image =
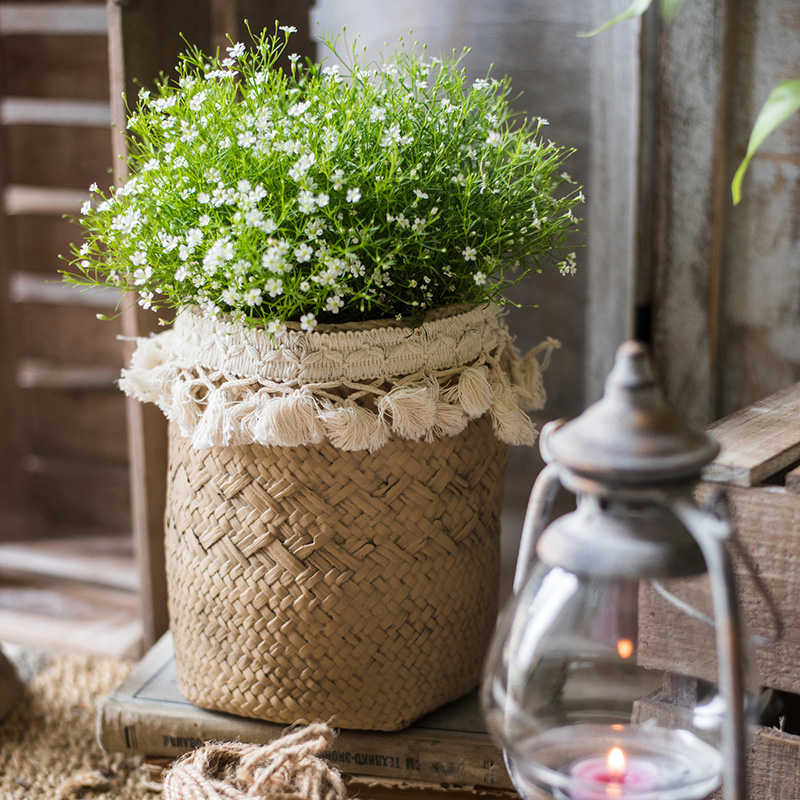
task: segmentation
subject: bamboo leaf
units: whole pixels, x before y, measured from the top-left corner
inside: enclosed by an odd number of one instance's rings
[[[773,88],[768,97],[757,118],[750,136],[746,153],[734,176],[731,187],[733,204],[737,205],[741,198],[741,187],[746,170],[752,157],[771,133],[791,116],[800,109],[800,80],[795,79],[784,81]]]
[[[576,35],[582,38],[588,38],[596,35],[621,21],[639,16],[645,13],[651,5],[652,0],[633,0],[629,7],[616,17],[606,22],[594,30],[589,32],[582,32]]]

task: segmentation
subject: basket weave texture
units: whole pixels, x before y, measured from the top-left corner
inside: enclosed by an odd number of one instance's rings
[[[391,730],[404,727],[419,716],[471,690],[479,682],[481,663],[496,618],[499,563],[499,516],[507,446],[496,438],[488,415],[471,422],[461,434],[430,443],[393,439],[379,450],[343,452],[328,442],[296,447],[234,446],[198,450],[171,424],[166,547],[171,619],[181,693],[199,706],[284,723],[323,721],[340,727]]]

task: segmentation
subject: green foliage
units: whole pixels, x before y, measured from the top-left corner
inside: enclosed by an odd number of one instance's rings
[[[583,197],[562,171],[568,152],[540,136],[546,120],[518,120],[510,113],[508,80],[481,79],[469,84],[458,57],[428,60],[400,42],[393,55],[381,64],[360,63],[355,44],[343,58],[336,40],[326,40],[332,63],[303,63],[293,55],[289,73],[274,67],[294,29],[281,28],[254,38],[252,50],[239,43],[229,47],[226,59],[210,58],[193,48],[181,56],[176,81],[160,83],[153,95],[143,90],[129,121],[130,179],[105,193],[93,185],[93,198],[83,208],[84,243],[75,247],[64,279],[83,286],[109,285],[136,292],[143,308],[180,308],[197,304],[208,314],[226,313],[278,331],[287,320],[299,320],[309,329],[318,322],[401,316],[419,317],[428,309],[455,303],[503,302],[503,290],[549,262],[565,273],[574,272],[574,254],[558,255],[578,221],[572,209]]]
[[[751,158],[761,146],[766,138],[779,126],[800,109],[800,80],[786,80],[774,87],[771,91],[755,122],[747,147],[746,155],[735,173],[731,188],[734,206],[741,201],[741,187],[743,179]]]

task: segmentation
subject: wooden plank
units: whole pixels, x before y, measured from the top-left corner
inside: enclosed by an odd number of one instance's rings
[[[99,128],[71,126],[14,125],[8,128],[7,138],[10,163],[8,180],[10,184],[67,188],[82,187],[88,176],[95,176],[101,180],[105,179],[111,168],[112,158],[108,126]]]
[[[706,424],[717,417],[716,374],[718,305],[720,262],[719,239],[722,224],[721,143],[726,113],[724,88],[720,76],[725,75],[725,37],[727,3],[686,3],[675,21],[661,30],[661,59],[659,67],[657,157],[655,165],[655,222],[653,274],[654,284],[653,353],[667,399],[695,424]]]
[[[784,486],[787,491],[796,494],[800,494],[800,466],[791,470],[786,474]]]
[[[103,530],[121,534],[130,531],[129,473],[127,467],[118,464],[87,461],[67,457],[59,458],[37,456],[26,456],[24,467],[30,476],[33,499],[51,524],[72,527],[83,526],[89,530]]]
[[[114,369],[118,374],[122,364],[122,344],[116,339],[121,329],[118,321],[98,320],[94,308],[27,303],[17,307],[18,337],[21,341],[21,352],[25,357]],[[41,324],[45,318],[48,324]]]
[[[23,581],[7,575],[0,577],[0,639],[39,650],[45,647],[52,652],[61,650],[90,653],[119,658],[137,658],[141,653],[142,631],[138,597],[133,593],[45,578],[32,579],[27,576]]]
[[[198,5],[192,0],[176,0],[166,5],[153,0],[124,5],[108,0],[109,56],[113,128],[111,142],[115,157],[116,178],[124,178],[123,161],[127,154],[123,131],[127,128],[124,95],[134,99],[138,92],[137,82],[149,87],[160,73],[167,73],[174,68],[178,52],[185,47],[178,34],[202,49],[209,50],[212,38],[209,4]],[[128,399],[126,403],[128,426],[128,449],[131,472],[131,518],[141,577],[145,646],[151,647],[168,628],[166,584],[163,543],[167,453],[166,423],[159,409]],[[155,314],[145,318],[135,304],[122,320],[126,336],[142,336],[156,327]]]
[[[0,544],[0,572],[10,572],[52,577],[133,592],[138,592],[139,583],[130,536],[110,535],[89,537],[84,536]]]
[[[54,126],[89,127],[109,128],[112,121],[109,102],[86,100],[73,100],[60,98],[12,97],[0,98],[0,125],[31,125]]]
[[[87,392],[64,389],[30,389],[25,392],[24,400],[26,411],[26,433],[32,452],[36,453],[124,464],[127,458],[125,419],[125,399],[121,392]]]
[[[51,188],[47,186],[28,186],[7,184],[3,193],[3,205],[4,213],[10,215],[35,214],[50,215],[79,214],[82,205],[90,196],[88,190],[64,188]]]
[[[800,382],[732,414],[705,428],[721,445],[721,451],[713,463],[707,466],[702,474],[705,480],[740,486],[755,486],[800,459]]]
[[[592,401],[602,395],[605,378],[613,363],[617,346],[635,335],[634,308],[643,302],[639,262],[638,238],[648,226],[649,220],[643,208],[644,176],[652,174],[652,170],[640,170],[640,163],[648,157],[648,142],[642,128],[653,115],[652,100],[645,91],[647,57],[654,49],[649,34],[652,26],[649,19],[638,18],[608,29],[592,41],[591,112],[593,147],[591,152],[589,185],[596,190],[588,192],[587,237],[592,244],[588,251],[587,329],[592,332],[586,343],[586,398]],[[616,16],[618,5],[612,0],[594,0],[592,27]],[[606,235],[609,230],[615,231],[613,236]]]
[[[3,37],[3,61],[0,65],[0,70],[5,73],[5,95],[15,97],[52,97],[109,101],[108,50],[105,38],[97,35],[79,36],[16,35]]]
[[[103,3],[72,3],[66,4],[38,3],[0,3],[0,35],[41,34],[64,36],[79,35],[93,35],[106,36],[107,32],[106,10]]]
[[[8,233],[7,243],[9,256],[7,262],[9,271],[48,273],[50,278],[66,265],[60,260],[59,255],[69,255],[71,243],[76,242],[80,244],[83,239],[81,230],[71,221],[61,216],[23,215],[11,217],[4,216]]]
[[[800,695],[800,666],[797,655],[800,644],[800,556],[800,499],[780,487],[760,488],[729,487],[726,491],[732,503],[733,517],[739,537],[752,558],[776,605],[784,626],[783,635],[777,643],[756,649],[757,674],[762,685]],[[640,661],[646,666],[711,680],[715,679],[713,629],[687,616],[650,588],[640,591]],[[735,557],[742,609],[751,634],[766,637],[774,636],[776,631],[768,606],[759,593],[744,564]],[[707,583],[703,580],[685,581],[680,597],[706,613],[710,612],[711,604]],[[702,503],[721,488],[716,483],[700,483],[697,499]]]
[[[82,289],[62,282],[60,278],[55,272],[49,277],[19,272],[13,272],[9,279],[11,298],[14,303],[34,303],[44,305],[58,305],[103,310],[111,313],[118,308],[122,295],[119,291],[106,287]]]
[[[17,384],[23,389],[55,389],[77,391],[116,391],[119,374],[119,370],[93,366],[73,365],[36,359],[24,359],[19,362],[17,370]]]

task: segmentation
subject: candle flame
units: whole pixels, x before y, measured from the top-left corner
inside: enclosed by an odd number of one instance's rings
[[[620,656],[624,659],[629,658],[632,654],[634,650],[634,646],[632,641],[628,639],[619,639],[617,645],[617,649]]]
[[[624,775],[626,767],[626,761],[624,751],[619,747],[615,747],[609,752],[607,762],[609,774],[615,779],[618,779]]]

